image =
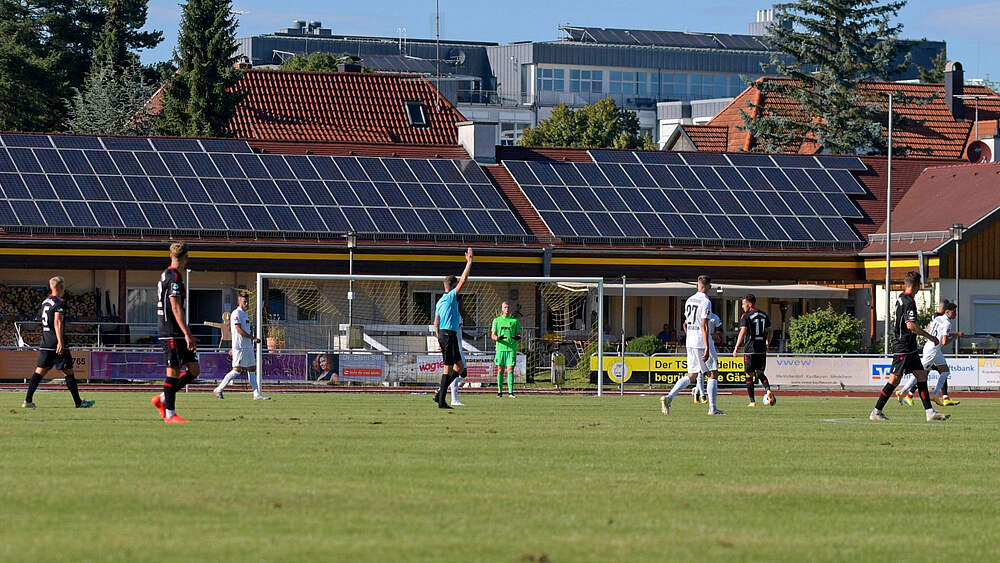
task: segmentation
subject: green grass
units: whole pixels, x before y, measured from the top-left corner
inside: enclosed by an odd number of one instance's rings
[[[21,393],[0,393],[0,561],[429,561],[550,562],[702,560],[998,560],[1000,535],[996,500],[1000,494],[997,400],[965,398],[947,423],[924,423],[922,409],[888,405],[889,424],[867,422],[873,399],[779,397],[778,406],[749,411],[742,395],[719,398],[727,417],[709,417],[685,395],[669,417],[661,415],[656,397],[521,397],[514,399],[465,394],[466,407],[441,413],[426,395],[279,394],[268,404],[234,393],[221,403],[208,393],[182,394],[177,409],[194,423],[168,426],[160,422],[145,393],[89,393],[98,403],[92,410],[74,410],[66,392],[37,393],[35,411],[20,410]]]

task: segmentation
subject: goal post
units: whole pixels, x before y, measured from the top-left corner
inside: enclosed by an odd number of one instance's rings
[[[262,339],[256,353],[263,379],[263,352],[269,336],[282,336],[285,350],[308,354],[307,364],[368,360],[379,364],[387,384],[428,382],[428,359],[440,353],[433,335],[434,304],[443,292],[442,276],[258,273],[250,299],[256,338]],[[476,383],[483,383],[482,372],[490,366],[495,344],[490,337],[491,321],[500,314],[502,302],[508,302],[511,315],[519,320],[524,338],[518,343],[518,378],[549,364],[553,351],[567,356],[567,369],[574,364],[589,375],[590,355],[594,353],[602,367],[604,354],[604,280],[596,277],[552,277],[470,276],[458,297],[463,319],[464,349],[470,366],[477,367]],[[597,394],[603,395],[603,377],[597,377]],[[340,381],[365,381],[343,376]]]

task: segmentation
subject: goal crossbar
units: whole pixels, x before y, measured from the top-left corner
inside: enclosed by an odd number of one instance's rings
[[[306,274],[268,272],[256,274],[256,317],[255,336],[262,341],[264,336],[263,307],[263,289],[264,279],[278,279],[372,281],[430,282],[443,280],[441,276],[391,275],[319,274]],[[538,283],[560,284],[565,283],[596,284],[598,302],[597,311],[597,353],[598,359],[597,396],[603,396],[603,379],[601,375],[604,355],[604,313],[603,309],[604,289],[604,279],[599,277],[556,277],[536,276],[532,277],[500,276],[469,276],[468,281],[483,282]],[[257,364],[263,370],[263,346],[258,346],[256,350]]]

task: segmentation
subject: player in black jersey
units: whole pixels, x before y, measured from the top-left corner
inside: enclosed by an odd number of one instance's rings
[[[935,345],[939,343],[936,337],[926,332],[917,322],[917,308],[913,297],[921,285],[921,275],[913,270],[904,276],[904,292],[900,294],[896,304],[894,326],[894,355],[889,379],[882,390],[874,408],[870,414],[870,421],[888,420],[882,411],[904,373],[912,373],[917,379],[918,393],[925,409],[927,421],[948,419],[950,415],[936,412],[931,405],[927,383],[928,371],[924,369],[917,343],[917,335],[922,336]]]
[[[175,395],[200,374],[200,367],[196,353],[197,340],[191,333],[184,319],[184,303],[186,296],[186,290],[181,273],[188,261],[188,248],[186,243],[178,242],[170,246],[171,265],[161,275],[157,287],[157,309],[159,340],[163,348],[166,367],[166,375],[163,392],[150,400],[166,423],[184,423],[188,421],[175,414]],[[183,366],[187,369],[182,375],[181,370]]]
[[[95,401],[81,400],[73,369],[73,359],[65,341],[66,313],[65,302],[62,298],[64,291],[64,278],[60,276],[49,279],[50,295],[42,304],[41,311],[42,336],[39,348],[39,354],[34,374],[30,379],[29,385],[22,408],[35,408],[33,396],[40,382],[53,367],[65,374],[65,383],[71,394],[77,408],[90,408]]]
[[[745,378],[749,400],[748,407],[756,407],[754,390],[755,378],[762,384],[765,390],[765,404],[772,405],[777,401],[770,387],[769,382],[764,373],[766,365],[766,354],[771,334],[771,322],[765,313],[755,308],[756,297],[752,294],[747,294],[742,300],[742,308],[744,312],[739,322],[740,330],[733,352],[733,357],[737,356],[740,346],[745,342],[744,358],[745,366]]]

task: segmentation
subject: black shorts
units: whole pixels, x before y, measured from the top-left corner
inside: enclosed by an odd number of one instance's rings
[[[438,340],[442,353],[444,365],[449,366],[462,362],[460,346],[460,342],[455,331],[447,330],[440,330]]]
[[[197,362],[198,360],[197,354],[193,351],[188,349],[186,342],[183,338],[178,339],[163,340],[164,360],[167,367],[172,368],[179,368],[184,365]]]
[[[898,375],[909,374],[918,371],[925,371],[919,351],[905,354],[894,354],[890,373]]]
[[[745,373],[749,374],[765,370],[766,364],[766,354],[762,353],[756,354],[748,354],[744,355],[745,367]]]
[[[36,365],[39,368],[49,369],[54,368],[64,372],[73,368],[73,359],[68,349],[65,349],[61,354],[57,354],[54,350],[48,350],[40,349]]]

